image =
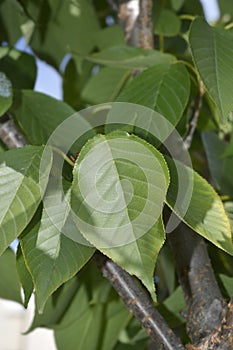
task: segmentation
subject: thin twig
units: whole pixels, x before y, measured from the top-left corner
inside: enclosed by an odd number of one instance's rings
[[[123,300],[126,306],[140,322],[143,328],[145,328],[153,341],[156,342],[156,350],[164,349],[165,350],[184,349],[182,344],[169,327],[157,310],[148,295],[135,281],[133,277],[112,261],[101,255],[96,255],[97,263],[105,277],[109,280],[113,287]]]

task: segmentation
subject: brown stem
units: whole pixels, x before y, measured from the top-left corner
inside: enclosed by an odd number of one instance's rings
[[[180,341],[172,331],[157,310],[146,292],[136,283],[133,277],[112,261],[101,255],[96,255],[97,263],[103,274],[110,282],[113,287],[123,300],[126,306],[140,322],[143,328],[145,328],[151,338],[156,344],[156,350],[164,349],[165,350],[184,349],[184,348]]]
[[[197,344],[220,327],[225,316],[225,310],[226,304],[223,299],[217,283],[214,274],[208,254],[205,242],[202,238],[184,224],[181,224],[176,232],[169,235],[169,239],[175,259],[176,267],[178,276],[185,298],[188,307],[187,328],[188,335],[194,344]]]

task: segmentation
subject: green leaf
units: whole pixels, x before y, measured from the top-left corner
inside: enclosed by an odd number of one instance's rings
[[[134,275],[138,277],[151,294],[152,299],[156,302],[157,300],[155,292],[154,279],[154,274],[155,264],[159,253],[166,238],[162,219],[160,217],[156,224],[147,232],[143,236],[128,244],[119,247],[107,248],[98,248],[102,252],[115,262],[132,275]]]
[[[0,258],[0,298],[2,298],[12,300],[17,302],[22,303],[21,297],[20,294],[20,285],[16,269],[16,258],[14,252],[10,249],[8,248]]]
[[[91,77],[82,91],[82,95],[83,99],[93,104],[96,104],[113,101],[116,98],[123,86],[126,82],[130,75],[130,71],[128,70],[111,67],[105,67],[100,69],[99,73]]]
[[[202,134],[203,141],[205,148],[205,150],[211,175],[218,190],[219,190],[224,194],[233,196],[233,179],[231,174],[233,167],[233,158],[231,157],[224,158],[223,155],[225,153],[228,144],[224,141],[219,139],[217,135],[213,132],[206,132]]]
[[[233,294],[233,277],[225,276],[227,275],[220,274],[219,276],[221,280],[222,284],[223,283],[225,290],[226,288],[227,293],[229,296],[230,298]]]
[[[191,169],[178,161],[172,160],[168,157],[166,157],[166,161],[169,167],[171,178],[170,186],[167,195],[167,203],[177,216],[196,232],[213,243],[213,244],[229,253],[229,254],[233,255],[233,247],[230,224],[222,203],[221,199],[207,181]],[[176,203],[176,201],[180,185],[183,189],[187,189],[182,194],[182,199],[180,198]],[[177,168],[182,179],[182,183],[178,183],[177,172]]]
[[[1,30],[0,37],[1,41],[4,41],[8,43],[13,47],[16,43],[18,39],[22,36],[21,26],[26,19],[23,15],[24,15],[21,7],[18,1],[17,0],[13,0],[11,1],[3,1],[0,5],[0,14],[1,12],[0,21],[0,26]]]
[[[157,64],[166,63],[170,63],[174,61],[175,57],[169,54],[165,54],[155,50],[144,50],[140,48],[127,46],[115,46],[117,47],[112,47],[102,51],[102,52],[92,54],[91,56],[87,56],[86,59],[90,61],[101,65],[112,66],[116,68],[135,69],[144,69],[152,66]]]
[[[65,349],[69,343],[69,350],[73,350],[93,349],[98,348],[102,350],[109,350],[113,348],[117,341],[120,332],[127,324],[131,317],[128,311],[124,306],[121,300],[110,288],[108,281],[103,278],[94,266],[89,265],[81,277],[77,293],[72,300],[58,325],[55,326],[55,338],[58,349]],[[60,297],[58,301],[60,305]]]
[[[0,116],[2,116],[10,107],[12,103],[13,96],[12,95],[12,85],[10,81],[5,74],[6,73],[0,72]]]
[[[226,212],[230,221],[231,227],[231,231],[233,236],[233,202],[225,202],[224,205]]]
[[[188,102],[190,87],[190,81],[188,73],[186,69],[182,63],[163,63],[150,68],[136,77],[122,92],[116,101],[137,103],[138,104],[149,107],[160,113],[170,121],[172,125],[176,125],[180,119]]]
[[[34,287],[32,279],[30,273],[27,268],[25,262],[20,245],[19,246],[17,251],[17,255],[16,266],[18,275],[23,289],[24,295],[24,307],[26,308],[28,305],[28,303],[33,292]]]
[[[30,44],[33,49],[39,56],[46,60],[51,64],[58,68],[64,56],[69,52],[74,52],[81,55],[86,55],[93,50],[95,43],[95,35],[99,30],[99,23],[91,0],[87,0],[69,1],[65,1],[58,3],[51,0],[47,0],[42,2],[40,14],[41,24],[37,26]]]
[[[48,149],[46,154],[43,178],[39,179],[40,162],[44,147],[26,146],[27,147],[8,151],[3,154],[0,154],[0,194],[1,198],[0,211],[0,254],[4,251],[13,240],[20,235],[20,234],[30,221],[34,214],[41,200],[41,197],[46,186],[51,167],[52,157],[51,151]]]
[[[113,26],[103,28],[103,29],[96,33],[95,41],[97,46],[100,51],[108,48],[114,46],[121,46],[125,45],[124,34],[123,29],[119,26],[121,25],[111,25]]]
[[[58,200],[58,196],[61,195],[58,188],[53,188],[49,187],[44,198],[45,209],[43,209],[41,220],[32,229],[25,233],[21,241],[21,245],[24,258],[33,280],[36,291],[36,300],[39,311],[41,313],[48,298],[58,287],[76,274],[86,263],[94,253],[94,249],[78,243],[68,238],[65,234],[64,229],[69,210],[67,199],[67,195],[69,198],[69,189],[66,193],[64,199],[64,205]],[[77,229],[70,225],[68,229],[72,231],[75,238]]]
[[[220,28],[216,28],[210,27],[202,18],[196,18],[191,25],[189,37],[190,46],[195,65],[206,88],[208,93],[211,97],[219,112],[219,123],[225,125],[229,116],[229,113],[233,111],[233,101],[231,92],[233,88],[233,81],[232,77],[233,71],[233,37],[232,33]]]
[[[159,14],[158,18],[155,22],[154,31],[155,34],[159,34],[159,35],[171,37],[179,34],[181,25],[181,22],[178,16],[172,11],[167,9],[163,9]]]
[[[7,53],[1,58],[0,63],[0,70],[4,72],[11,81],[14,89],[32,89],[35,83],[37,70],[35,59],[33,56],[23,52],[21,52],[15,49],[9,49],[8,47]],[[6,48],[0,48],[0,52],[4,50]]]
[[[82,91],[86,83],[92,74],[93,64],[87,61],[86,60],[82,62],[81,72],[78,71],[75,61],[72,58],[67,65],[64,73],[63,82],[63,89],[64,101],[77,110],[80,110],[86,107],[85,103],[81,96]]]
[[[71,206],[75,214],[74,219],[82,235],[98,249],[122,266],[126,270],[140,278],[155,298],[153,280],[154,265],[159,251],[164,241],[164,231],[160,216],[169,181],[169,176],[166,164],[161,154],[152,146],[138,137],[121,132],[97,136],[89,141],[82,149],[74,169],[74,178],[71,193]]]
[[[173,328],[185,323],[185,319],[181,316],[181,312],[187,312],[187,308],[183,295],[181,287],[178,287],[165,301],[157,306],[158,311],[159,311],[171,328]]]
[[[15,99],[14,103],[12,107],[12,113],[14,117],[17,121],[31,143],[39,145],[46,143],[49,137],[56,127],[75,112],[72,108],[63,102],[55,99],[44,94],[37,92],[29,90],[23,90],[21,91],[17,91],[15,95]]]
[[[177,11],[182,7],[185,1],[186,0],[170,0],[171,5],[174,10]]]
[[[53,132],[58,128],[57,132],[54,137],[51,143],[61,149],[65,148],[71,142],[72,148],[75,154],[89,138],[95,135],[95,133],[89,123],[70,107],[70,106],[63,102],[55,99],[44,94],[29,90],[16,91],[14,102],[11,112],[26,135],[30,143],[38,145],[46,143]]]

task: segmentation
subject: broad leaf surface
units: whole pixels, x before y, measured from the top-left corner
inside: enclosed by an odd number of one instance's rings
[[[2,116],[10,107],[12,103],[13,96],[12,91],[12,85],[10,81],[5,74],[6,73],[0,72],[0,116]]]
[[[37,304],[39,311],[42,311],[48,298],[59,286],[72,277],[81,269],[94,253],[94,249],[78,243],[68,238],[63,232],[69,210],[68,202],[65,201],[70,194],[68,190],[64,198],[64,205],[58,201],[59,189],[51,189],[49,188],[45,195],[46,210],[44,209],[42,213],[41,221],[34,226],[31,230],[24,235],[21,241],[21,245],[25,261],[33,279],[34,285],[36,290]],[[69,229],[78,230],[75,226],[69,226]],[[77,232],[73,232],[74,237]]]
[[[74,219],[83,236],[101,251],[119,264],[130,273],[138,276],[154,296],[153,276],[154,264],[159,251],[164,241],[164,231],[160,217],[169,181],[169,177],[167,167],[162,156],[156,149],[140,138],[120,132],[116,132],[105,136],[97,136],[88,142],[81,151],[74,169],[74,177],[71,198],[71,205],[75,214]]]
[[[202,18],[196,18],[192,23],[189,36],[189,40],[194,62],[202,80],[208,92],[218,109],[219,113],[219,120],[220,124],[226,124],[230,112],[233,112],[233,100],[232,96],[233,84],[233,34],[230,32],[223,29],[210,27]]]
[[[16,266],[16,258],[14,253],[9,247],[0,258],[0,277],[1,275],[0,282],[0,298],[8,299],[14,301],[21,303],[22,303],[21,297],[20,294],[20,284],[17,273]]]
[[[136,77],[129,85],[124,88],[117,101],[135,103],[149,107],[163,115],[172,125],[176,125],[181,118],[189,98],[190,82],[188,72],[182,63],[162,63],[148,69]]]
[[[230,223],[226,214],[222,201],[215,191],[206,180],[199,175],[190,168],[177,161],[172,160],[168,157],[166,157],[166,161],[170,170],[171,180],[167,195],[167,203],[176,214],[190,227],[199,234],[210,241],[218,247],[233,255],[233,247]],[[191,198],[184,193],[182,200],[176,202],[178,192],[180,186],[187,191],[188,194],[191,189]],[[178,183],[177,173],[177,169],[179,169],[179,173],[182,174],[182,183]]]
[[[116,68],[135,69],[144,69],[152,66],[157,64],[174,62],[175,57],[169,54],[164,54],[159,51],[151,50],[144,50],[140,48],[133,47],[127,46],[115,46],[117,47],[112,47],[102,51],[102,52],[92,54],[92,55],[85,58],[90,61],[101,65],[112,66]]]
[[[0,254],[5,250],[14,239],[20,235],[20,234],[30,221],[34,214],[41,200],[42,191],[45,189],[51,167],[52,157],[51,152],[47,149],[46,161],[44,169],[43,179],[40,182],[39,176],[40,162],[44,147],[28,146],[20,149],[12,150],[0,155],[0,193],[1,197],[0,208]]]

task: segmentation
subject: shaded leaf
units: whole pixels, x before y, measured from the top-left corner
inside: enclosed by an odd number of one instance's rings
[[[207,181],[191,169],[179,162],[166,157],[166,161],[170,171],[171,179],[170,186],[167,193],[167,203],[172,210],[190,227],[199,234],[210,241],[218,247],[233,255],[233,245],[230,224],[222,203],[221,199]],[[182,200],[181,198],[176,202],[180,186],[186,190],[182,192]],[[177,172],[178,169],[182,179],[182,183],[178,183]]]
[[[33,89],[36,78],[37,69],[34,57],[24,52],[21,52],[15,49],[8,49],[7,54],[2,57],[0,61],[0,70],[4,72],[8,77],[11,81],[14,89]]]
[[[206,88],[208,93],[211,97],[219,112],[219,123],[225,125],[229,116],[229,113],[233,111],[233,100],[231,92],[233,88],[233,34],[230,32],[223,29],[210,27],[202,18],[196,18],[191,25],[189,36],[190,47],[195,65]]]
[[[135,69],[144,69],[157,64],[174,62],[175,57],[169,54],[165,54],[155,50],[144,50],[140,48],[127,46],[117,46],[106,49],[101,52],[92,54],[91,56],[87,56],[86,59],[90,61],[101,65],[112,66],[116,68]]]
[[[130,71],[128,70],[111,67],[105,67],[100,69],[99,73],[91,77],[82,91],[82,95],[83,99],[91,103],[95,104],[113,101],[117,96],[126,82],[130,75]]]
[[[120,46],[125,45],[124,34],[123,29],[118,25],[111,25],[113,26],[103,28],[103,29],[97,32],[95,37],[96,45],[98,46],[99,50],[103,50],[113,46]]]
[[[41,6],[40,20],[43,21],[42,25],[37,26],[31,41],[31,46],[37,54],[51,64],[58,68],[67,51],[81,55],[86,55],[95,47],[95,35],[98,30],[99,32],[99,24],[91,0],[63,1],[58,3],[51,0],[47,0],[45,9]],[[41,4],[45,4],[44,0]]]
[[[205,148],[205,150],[211,175],[218,190],[219,190],[224,194],[233,196],[233,180],[232,176],[233,162],[233,157],[228,157],[226,158],[223,156],[227,148],[227,143],[224,141],[219,139],[217,135],[213,132],[206,132],[202,134],[203,141]]]
[[[157,34],[164,36],[169,36],[167,37],[178,35],[180,30],[181,24],[181,22],[178,16],[172,11],[167,9],[163,9],[159,14],[154,26],[154,33]]]
[[[24,306],[27,307],[28,305],[28,303],[33,292],[34,287],[31,275],[26,266],[25,262],[20,245],[19,246],[17,252],[17,256],[16,265],[17,271],[24,294]]]
[[[8,299],[14,301],[21,303],[22,303],[20,292],[20,285],[16,269],[16,258],[14,252],[10,249],[8,248],[0,258],[0,298]]]

